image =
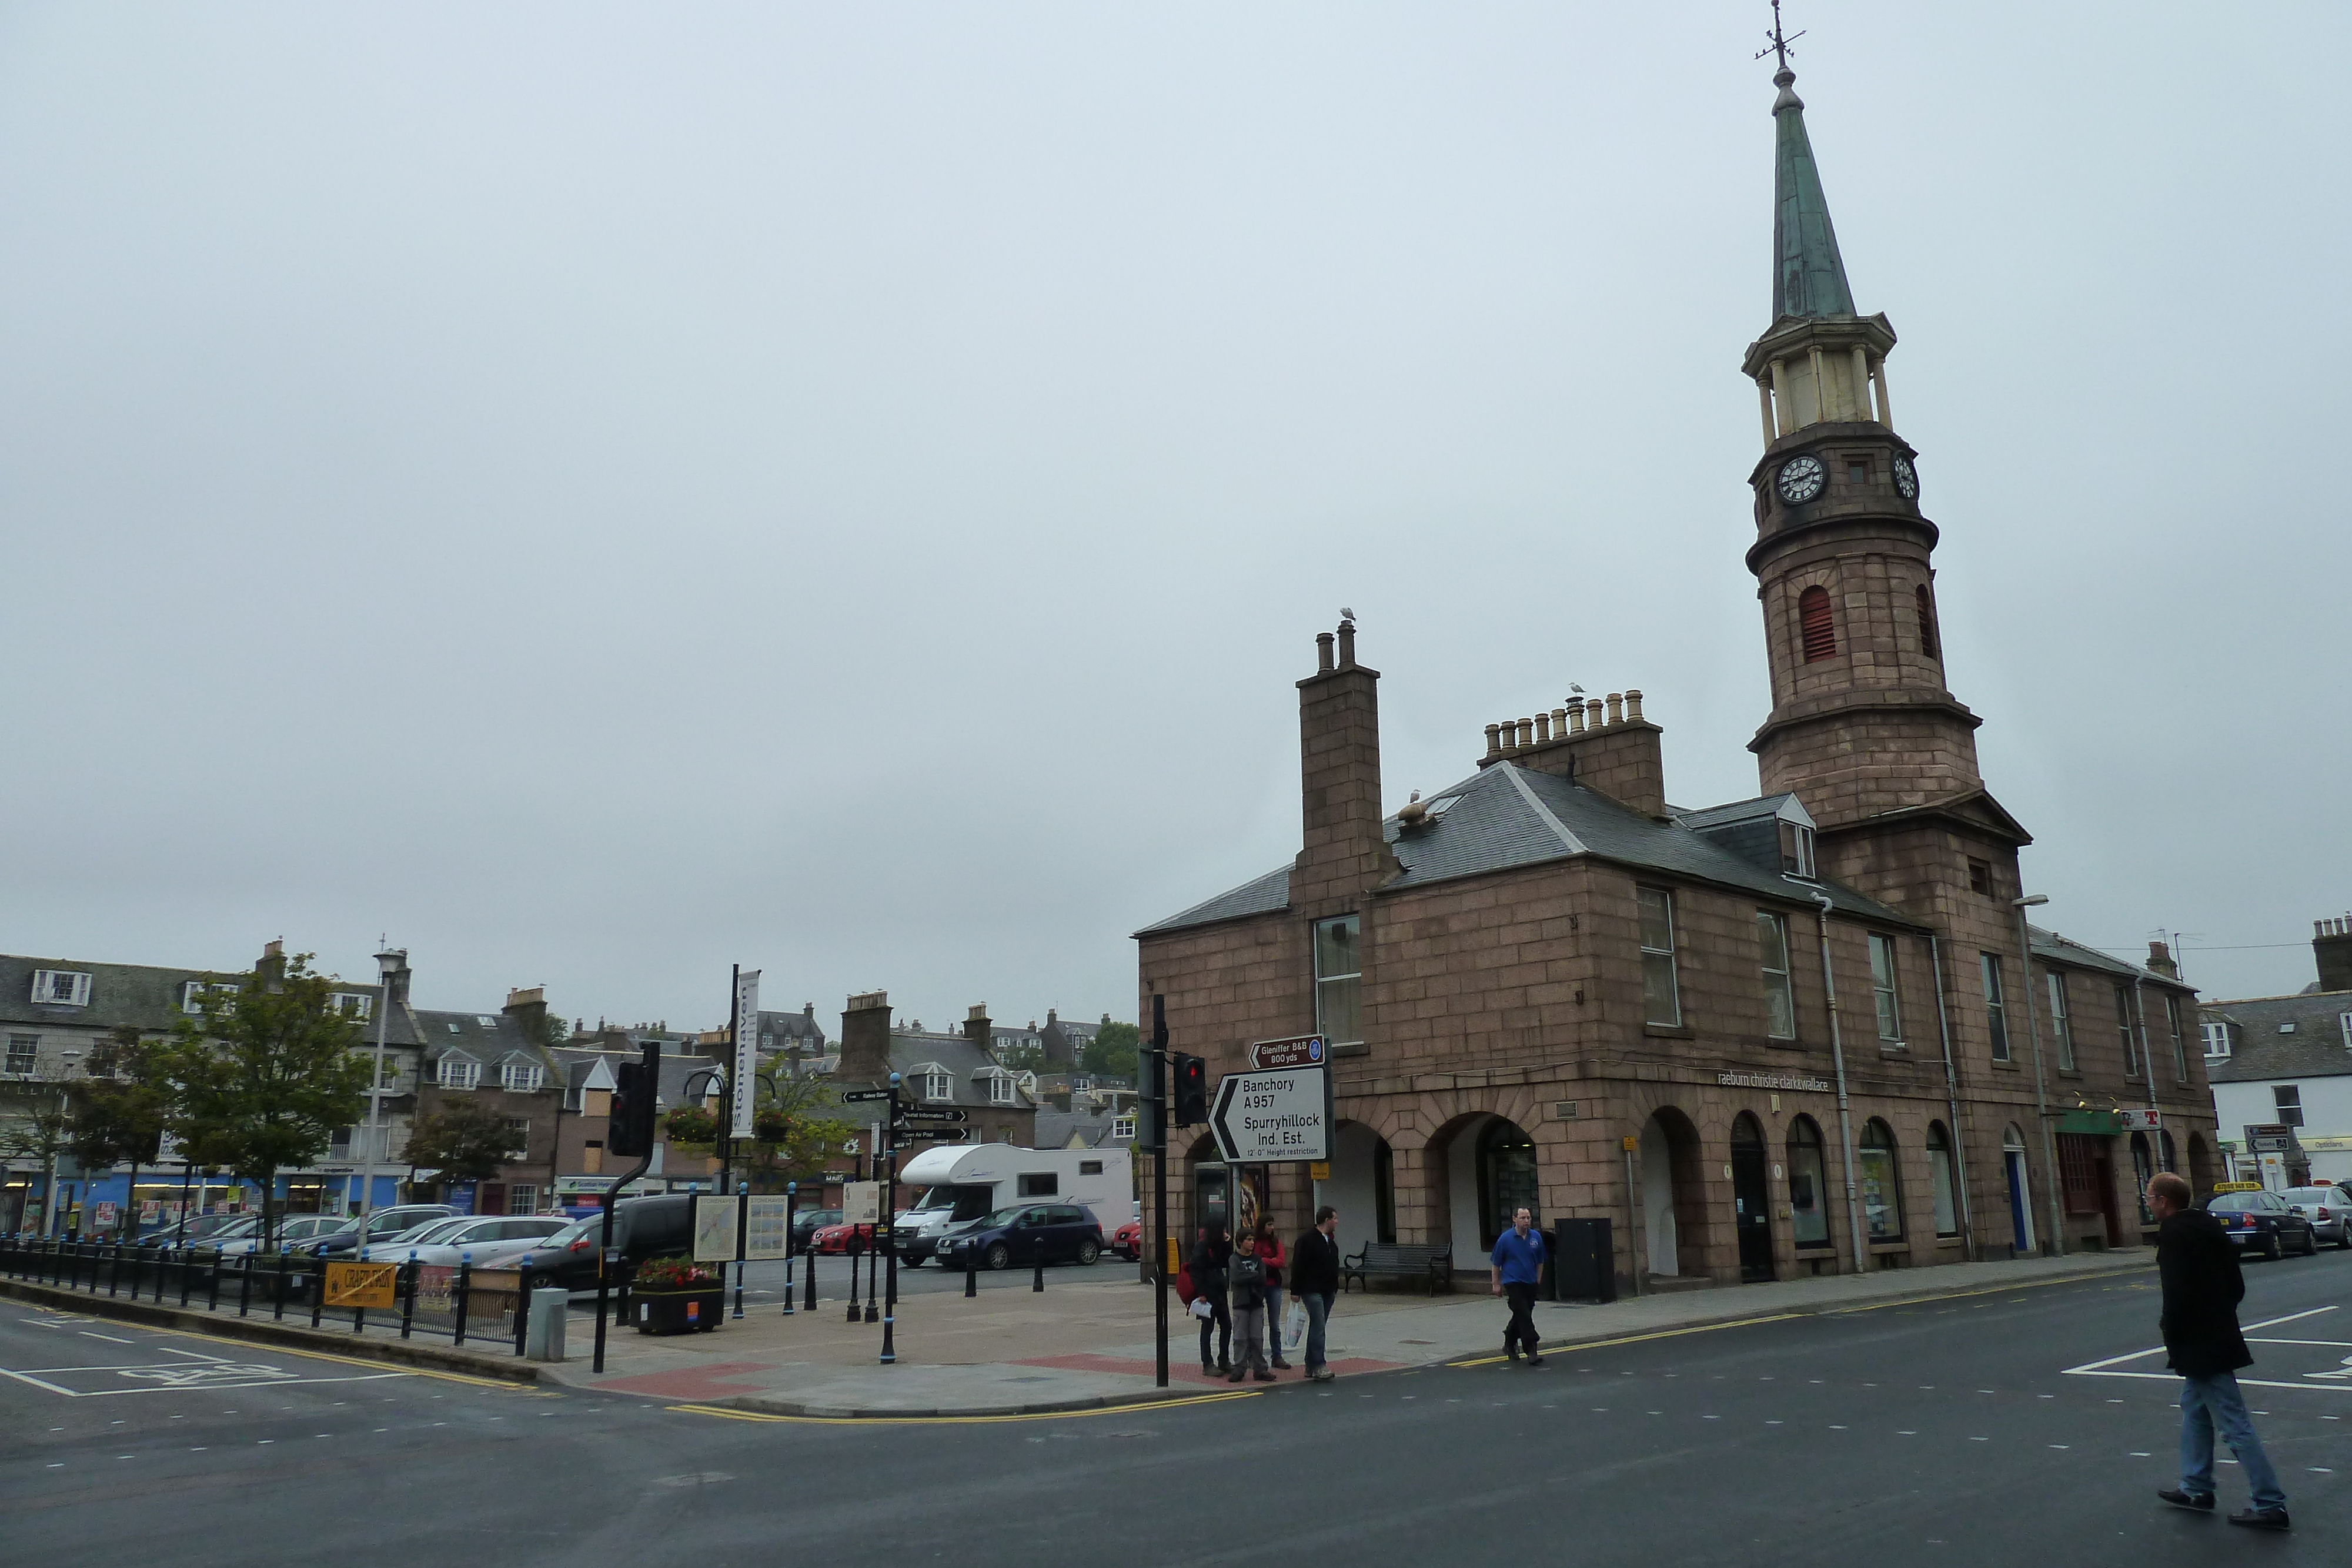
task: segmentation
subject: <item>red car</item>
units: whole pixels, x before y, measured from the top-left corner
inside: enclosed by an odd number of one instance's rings
[[[870,1252],[874,1246],[874,1226],[867,1224],[836,1224],[820,1228],[813,1233],[809,1244],[811,1249],[818,1253],[834,1254],[845,1254],[851,1250],[851,1239],[854,1232],[858,1238],[858,1250]]]
[[[1123,1258],[1131,1260],[1140,1260],[1142,1228],[1140,1219],[1131,1219],[1117,1228],[1111,1241],[1112,1249]]]

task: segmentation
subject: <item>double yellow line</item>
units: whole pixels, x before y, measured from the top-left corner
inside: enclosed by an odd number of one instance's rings
[[[1258,1397],[1262,1390],[1250,1389],[1161,1400],[1146,1400],[1070,1411],[961,1416],[815,1416],[751,1411],[706,1405],[685,1404],[665,1406],[669,1411],[750,1422],[867,1427],[888,1425],[970,1425],[1072,1419],[1113,1415],[1133,1415],[1176,1407]]]

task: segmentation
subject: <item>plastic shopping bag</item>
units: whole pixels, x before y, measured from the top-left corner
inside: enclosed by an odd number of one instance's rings
[[[1195,1296],[1188,1304],[1187,1310],[1192,1317],[1206,1322],[1213,1316],[1213,1307],[1205,1296]]]
[[[1296,1349],[1303,1343],[1307,1328],[1307,1313],[1302,1302],[1294,1299],[1286,1315],[1282,1332],[1284,1349]]]

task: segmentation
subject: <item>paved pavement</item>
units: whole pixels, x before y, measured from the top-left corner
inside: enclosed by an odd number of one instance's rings
[[[542,1375],[575,1386],[770,1411],[821,1415],[982,1414],[1051,1409],[1163,1396],[1157,1385],[1151,1294],[1129,1265],[1048,1270],[1043,1293],[1028,1271],[982,1276],[980,1295],[963,1300],[961,1277],[922,1271],[928,1292],[902,1296],[891,1330],[896,1363],[880,1364],[881,1325],[847,1322],[846,1266],[829,1259],[820,1263],[820,1309],[782,1316],[780,1294],[746,1297],[746,1316],[708,1334],[654,1338],[628,1332],[609,1335],[606,1374],[590,1371],[588,1323],[575,1303],[568,1362]],[[2149,1255],[2135,1252],[1959,1266],[1661,1294],[1602,1306],[1543,1305],[1537,1321],[1548,1342],[1580,1343],[1727,1320],[1812,1312],[1931,1291],[1984,1290],[2065,1274],[2147,1270]],[[1457,1294],[1432,1299],[1387,1292],[1343,1296],[1329,1329],[1332,1366],[1344,1376],[1416,1366],[1496,1350],[1505,1312],[1497,1301],[1466,1280]],[[1202,1374],[1196,1330],[1171,1304],[1170,1396],[1225,1388],[1225,1379]],[[1297,1354],[1284,1382],[1303,1379]]]
[[[2171,1481],[2175,1385],[2147,1372],[2158,1295],[2145,1271],[1931,1300],[1825,1302],[1815,1312],[1693,1332],[1664,1328],[1549,1356],[1539,1371],[1475,1356],[1386,1375],[1072,1416],[885,1421],[803,1419],[562,1388],[533,1391],[237,1346],[0,1302],[0,1557],[12,1563],[163,1560],[200,1568],[435,1556],[528,1568],[631,1568],[653,1557],[727,1567],[791,1561],[1286,1565],[1307,1560],[1486,1565],[1566,1557],[1583,1563],[2113,1563],[2156,1568],[2258,1558],[2266,1565],[2340,1564],[2352,1516],[2345,1358],[2352,1357],[2352,1256],[2248,1266],[2258,1421],[2290,1493],[2295,1532],[2261,1538],[2155,1504],[2153,1490]],[[2224,1502],[2236,1505],[2244,1488],[2223,1468]]]

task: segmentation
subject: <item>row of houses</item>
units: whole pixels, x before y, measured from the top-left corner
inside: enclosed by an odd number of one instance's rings
[[[539,987],[511,989],[497,1011],[430,1009],[416,1005],[406,952],[388,949],[373,982],[336,982],[333,1001],[362,1026],[367,1054],[383,1056],[373,1116],[339,1133],[316,1164],[278,1174],[275,1197],[293,1212],[345,1212],[430,1196],[478,1213],[528,1214],[577,1206],[610,1187],[621,1166],[605,1155],[606,1122],[618,1066],[657,1043],[664,1109],[699,1104],[717,1111],[729,1057],[727,1030],[677,1031],[660,1024],[564,1023]],[[98,1047],[125,1029],[158,1040],[200,1011],[204,988],[235,983],[213,970],[0,955],[0,1073],[20,1134],[0,1137],[0,1230],[38,1228],[46,1208],[56,1223],[97,1225],[128,1203],[152,1226],[180,1213],[252,1206],[258,1194],[233,1174],[195,1170],[167,1146],[159,1169],[88,1171],[21,1134],[22,1122],[55,1088],[61,1103]],[[1043,1106],[1057,1146],[1132,1135],[1133,1090],[1076,1071],[1009,1065],[1046,1056],[1075,1062],[1097,1026],[1066,1026],[1052,1012],[1045,1029],[1000,1030],[979,1006],[954,1034],[895,1026],[885,992],[849,998],[836,1044],[814,1009],[757,1015],[763,1070],[824,1078],[849,1090],[900,1073],[908,1093],[931,1105],[964,1108],[966,1138],[1032,1144]],[[481,1181],[456,1182],[408,1160],[409,1134],[419,1120],[458,1102],[487,1107],[505,1118],[523,1153]],[[719,1166],[706,1146],[677,1147],[664,1135],[636,1191],[681,1190],[713,1180]],[[872,1168],[873,1132],[860,1127],[814,1176],[813,1197]],[[260,965],[283,963],[279,944],[269,944]],[[853,1106],[831,1113],[856,1126]]]

